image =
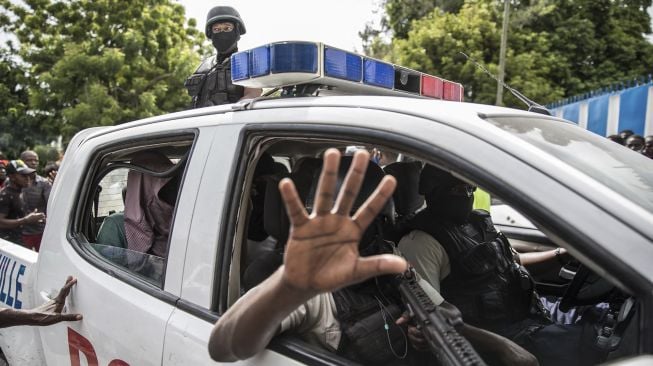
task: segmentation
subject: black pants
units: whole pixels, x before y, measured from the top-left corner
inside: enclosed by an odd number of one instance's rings
[[[595,322],[585,321],[575,324],[564,325],[547,323],[541,320],[527,319],[514,326],[513,330],[520,329],[510,337],[515,342],[533,354],[538,360],[541,366],[583,366],[595,365],[605,361],[608,352],[596,346],[597,331]]]

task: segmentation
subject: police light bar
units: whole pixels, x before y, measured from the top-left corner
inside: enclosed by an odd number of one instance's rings
[[[329,46],[322,43],[297,41],[272,43],[245,51],[236,53],[231,56],[231,76],[234,84],[253,88],[272,88],[304,84],[317,84],[331,87],[339,92],[347,94],[396,95],[423,97],[456,101],[463,101],[464,89],[461,84],[392,64]]]

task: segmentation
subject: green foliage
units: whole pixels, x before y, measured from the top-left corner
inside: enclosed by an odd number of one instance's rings
[[[643,36],[650,33],[650,18],[646,10],[652,5],[650,0],[513,0],[510,18],[505,82],[531,99],[543,104],[568,96],[583,93],[617,81],[648,74],[653,66],[653,46]],[[491,104],[495,101],[497,83],[459,52],[464,52],[487,68],[492,74],[497,75],[503,2],[494,0],[437,1],[418,0],[385,0],[386,16],[382,29],[369,28],[360,34],[364,41],[364,50],[371,55],[463,83],[466,91],[466,100]],[[504,103],[509,106],[524,107],[516,98],[505,92]],[[384,34],[394,34],[391,42],[384,42]]]
[[[498,52],[500,41],[500,24],[499,13],[495,3],[491,1],[469,1],[464,4],[459,13],[449,13],[436,9],[427,16],[413,23],[413,28],[406,39],[397,39],[393,41],[392,61],[402,65],[463,83],[466,93],[466,100],[489,104],[494,104],[497,83],[461,53],[466,54],[487,68],[491,73],[496,74],[498,69]],[[511,35],[515,38],[512,43],[524,46],[509,48],[508,57],[511,61],[506,68],[506,72],[510,84],[533,99],[540,101],[560,98],[563,93],[562,89],[548,81],[547,72],[556,65],[557,60],[550,50],[550,45],[546,36],[542,34],[525,33]],[[506,96],[507,105],[521,105],[516,99]]]
[[[59,161],[61,157],[61,152],[55,147],[47,145],[37,145],[33,147],[33,151],[35,151],[39,157],[39,165],[37,169],[40,175],[43,171],[46,165]]]
[[[650,24],[651,20],[647,10],[651,5],[651,0],[578,0],[574,1],[548,0],[555,10],[533,19],[527,24],[528,30],[539,33],[544,32],[549,33],[553,52],[559,55],[563,63],[551,73],[551,78],[565,89],[565,96],[580,94],[615,82],[648,74],[653,66],[653,45],[645,39],[644,35],[651,32]]]
[[[387,16],[383,24],[393,32],[394,37],[402,39],[407,37],[412,25],[412,21],[422,18],[432,12],[435,7],[445,12],[457,12],[463,5],[464,0],[385,0],[385,8]]]
[[[191,101],[183,85],[186,77],[194,71],[204,50],[202,46],[204,35],[186,22],[183,7],[171,0],[138,0],[129,2],[116,0],[71,0],[67,1],[45,0],[26,0],[23,5],[3,0],[4,14],[18,20],[11,29],[20,43],[19,55],[29,67],[28,74],[29,108],[44,127],[44,135],[55,136],[61,132],[66,140],[81,129],[92,126],[117,124],[186,108]]]
[[[0,149],[7,157],[14,158],[22,151],[35,143],[43,139],[39,122],[28,110],[28,95],[25,87],[26,83],[24,66],[13,58],[10,50],[0,48]]]

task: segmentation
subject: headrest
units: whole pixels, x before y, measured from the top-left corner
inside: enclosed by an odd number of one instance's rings
[[[395,209],[398,215],[405,216],[414,213],[424,205],[424,196],[419,193],[420,172],[422,168],[420,162],[416,161],[411,162],[396,162],[385,166],[384,170],[386,174],[394,176],[397,181],[397,187],[393,194]]]
[[[356,211],[374,191],[383,178],[385,174],[381,168],[377,164],[370,161],[366,170],[363,182],[359,191],[359,193],[352,207],[352,211]],[[313,170],[313,177],[308,195],[305,201],[305,206],[310,213],[313,208],[317,187],[322,166],[322,160],[320,160],[319,168]],[[342,156],[340,161],[336,187],[336,195],[340,189],[353,160],[353,156]]]
[[[255,177],[268,174],[272,174],[272,168],[274,161],[271,155],[267,152],[263,152],[260,156],[256,165],[254,173]]]
[[[267,184],[264,213],[264,226],[266,231],[278,241],[283,246],[288,239],[289,221],[278,187],[279,180]],[[296,163],[290,177],[296,186],[298,194],[310,214],[313,207],[314,198],[322,168],[322,158],[304,158]],[[359,194],[353,206],[352,211],[358,209],[373,192],[384,176],[383,170],[375,163],[369,162]],[[343,156],[340,162],[336,192],[338,192],[352,161],[352,156]],[[391,199],[381,213],[390,220],[393,218],[394,206]]]
[[[265,187],[265,191],[263,211],[263,226],[266,233],[276,239],[279,245],[284,245],[288,237],[289,225],[289,221],[278,187],[281,177],[272,176],[272,177],[267,178],[267,183]]]
[[[269,234],[265,228],[265,214],[264,210],[265,204],[265,199],[268,190],[268,186],[272,185],[275,189],[280,179],[288,175],[288,171],[284,165],[275,161],[269,153],[263,152],[260,157],[255,168],[252,186],[252,192],[251,196],[252,208],[249,218],[248,235],[248,239],[256,241],[261,241],[268,237]]]
[[[265,189],[264,212],[263,223],[265,231],[271,236],[276,239],[280,246],[285,245],[289,234],[289,220],[278,187],[279,182],[286,175],[269,177]],[[297,161],[290,176],[295,185],[302,202],[306,202],[306,198],[311,187],[313,178],[317,169],[318,173],[321,168],[321,159],[309,157],[305,157]]]

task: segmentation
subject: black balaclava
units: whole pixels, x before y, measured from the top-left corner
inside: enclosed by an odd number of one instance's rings
[[[237,50],[237,43],[240,38],[240,34],[237,26],[235,24],[233,30],[229,32],[212,33],[211,36],[213,46],[215,47],[219,55],[224,55],[232,53]]]
[[[474,197],[470,194],[451,193],[451,189],[458,185],[466,184],[449,173],[440,169],[430,165],[426,165],[423,169],[420,178],[420,193],[424,194],[426,203],[429,210],[435,215],[445,220],[449,220],[457,224],[465,224],[473,208]]]
[[[474,199],[473,195],[468,196],[464,196],[447,194],[445,190],[436,189],[431,192],[427,193],[425,198],[426,200],[427,206],[431,212],[444,219],[449,220],[457,224],[462,224],[466,223],[469,216],[473,209],[473,205]]]

